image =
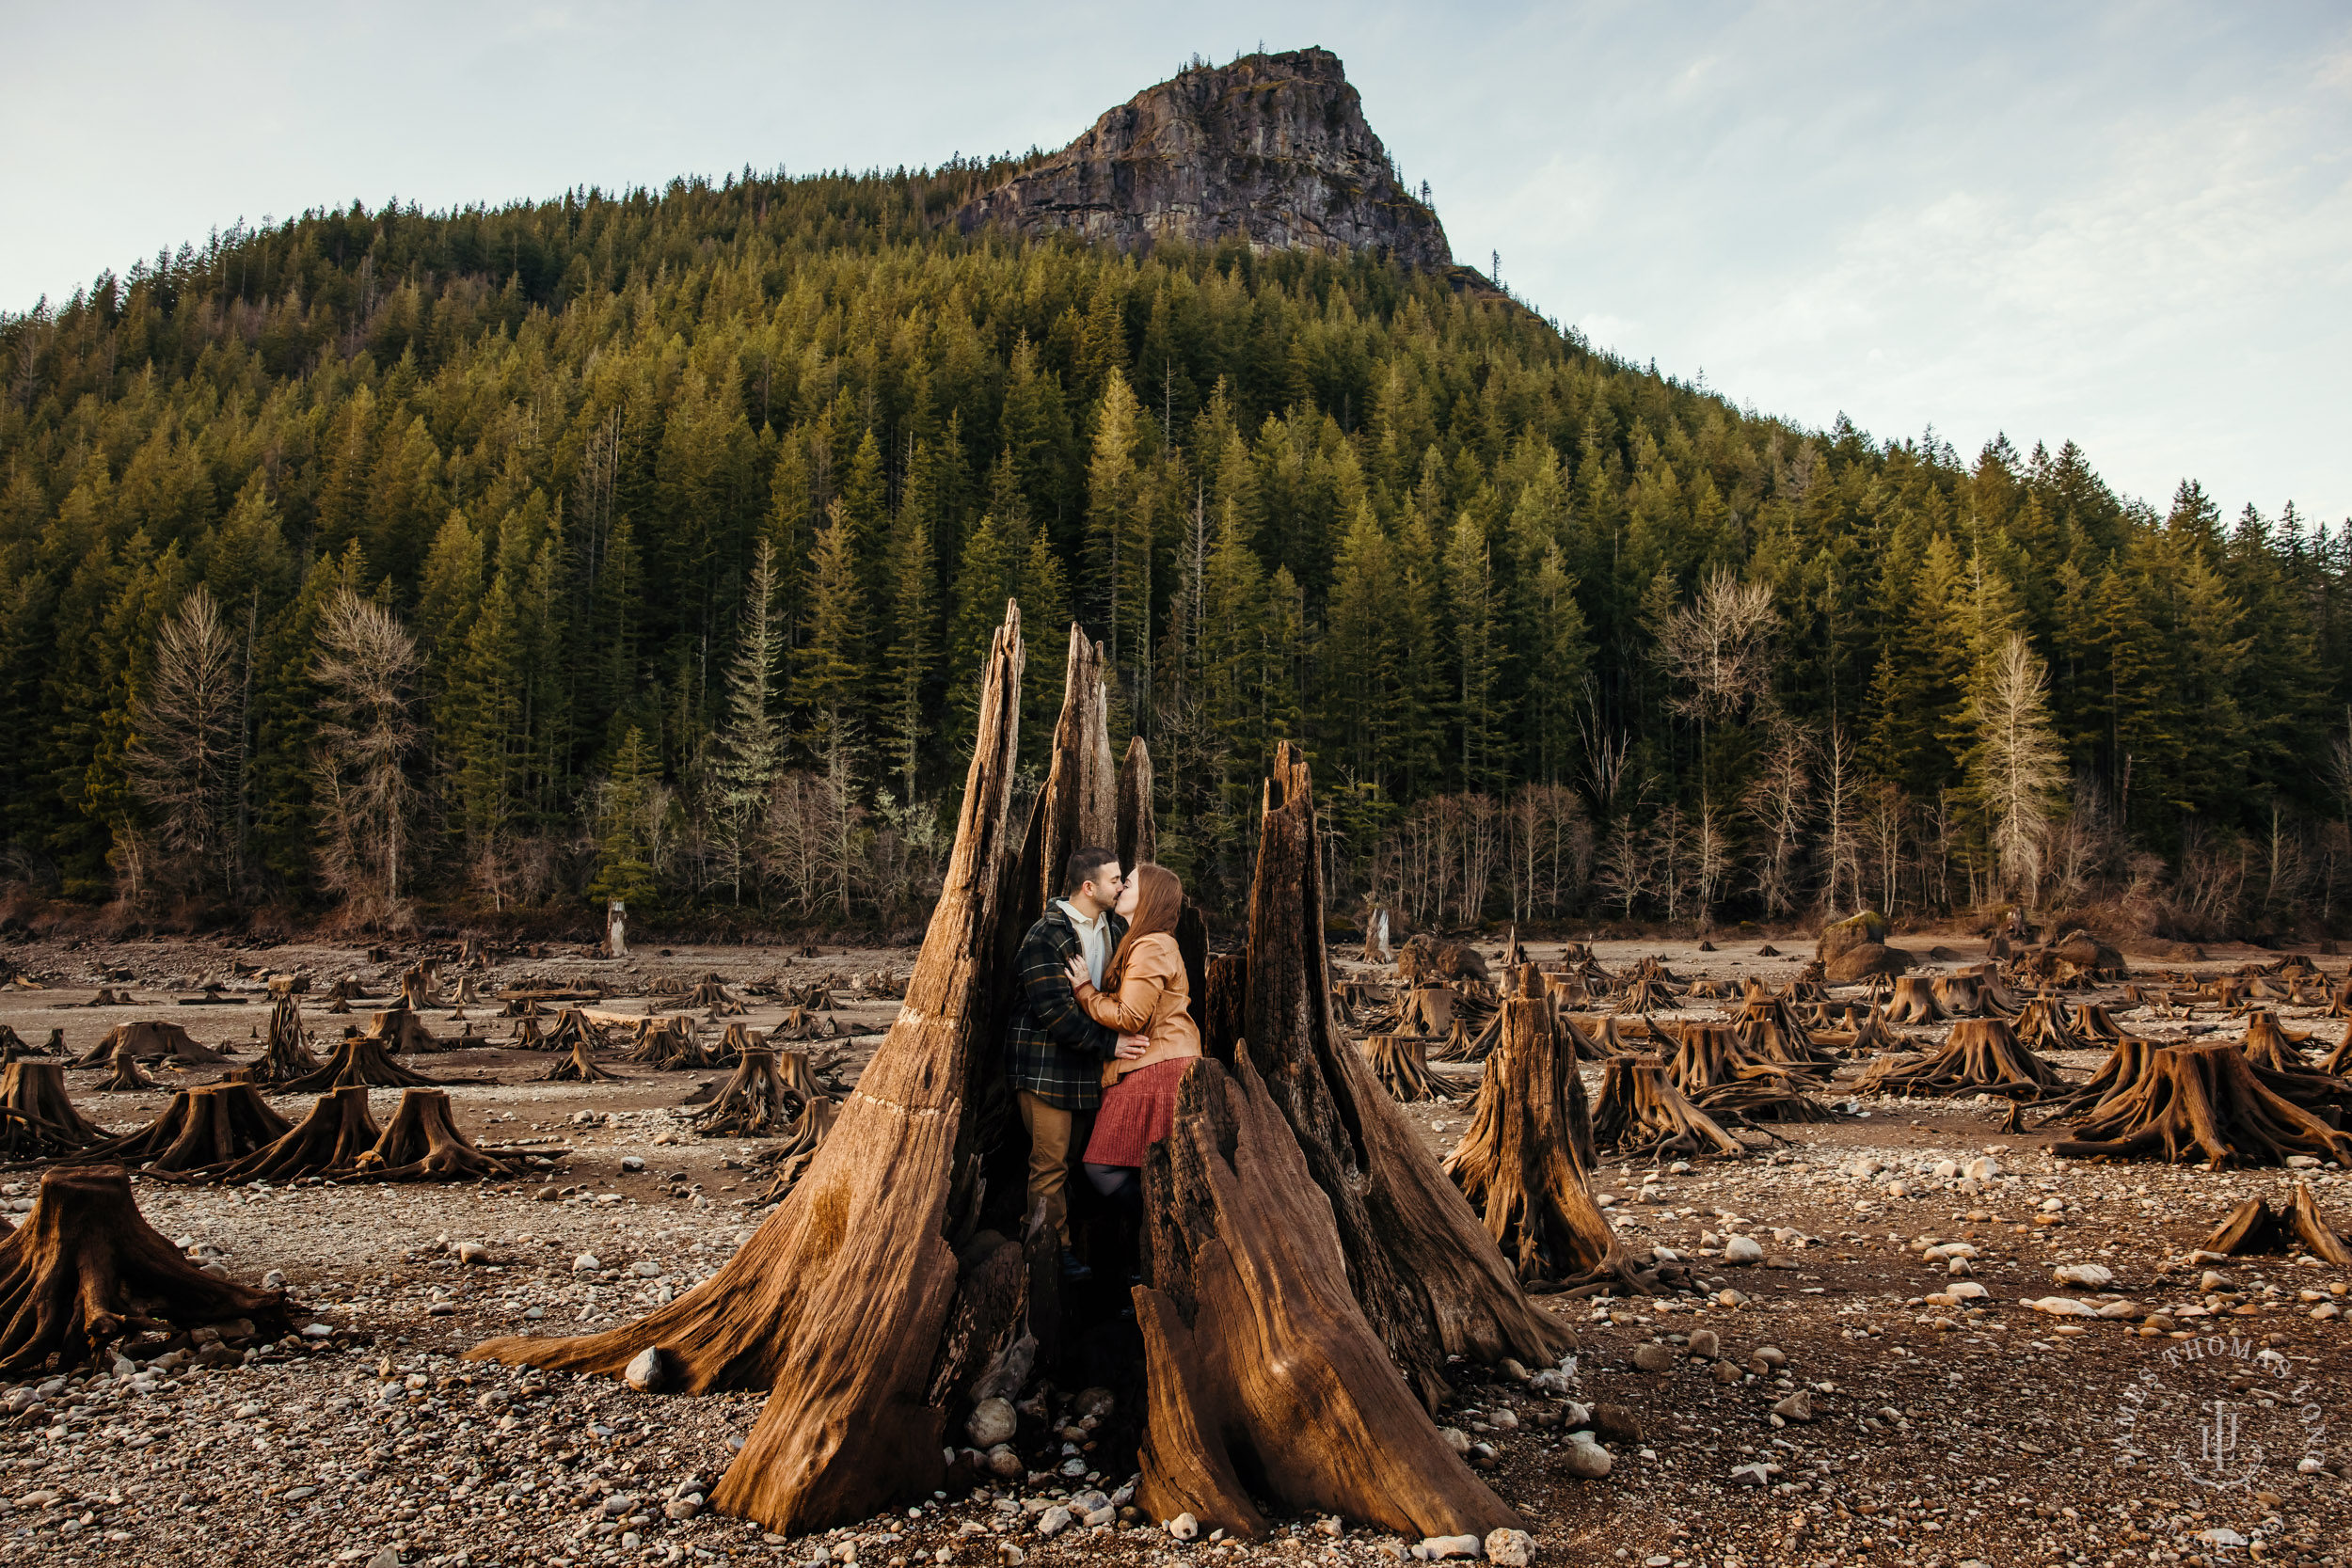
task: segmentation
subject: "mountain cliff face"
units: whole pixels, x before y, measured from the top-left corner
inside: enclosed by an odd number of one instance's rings
[[[1382,252],[1410,266],[1449,267],[1451,249],[1436,214],[1401,186],[1338,56],[1324,49],[1248,56],[1227,67],[1191,70],[1111,110],[1068,148],[978,197],[957,214],[966,231],[990,222],[1030,234],[1064,230],[1130,249],[1166,238],[1207,244],[1240,235],[1256,247]]]

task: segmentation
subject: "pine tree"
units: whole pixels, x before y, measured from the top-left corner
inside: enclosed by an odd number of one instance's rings
[[[862,710],[868,675],[862,661],[866,634],[866,598],[854,550],[853,532],[841,501],[828,510],[828,521],[816,537],[809,568],[807,617],[801,644],[794,652],[793,705],[803,715],[814,749],[856,744],[848,738]]]
[[[773,545],[763,538],[756,546],[737,636],[737,651],[727,677],[725,716],[713,751],[714,820],[721,869],[736,903],[741,902],[746,873],[754,868],[756,835],[784,757],[784,735],[774,716],[776,680],[785,649],[775,608],[778,572]]]
[[[200,583],[190,591],[155,641],[153,671],[136,699],[136,732],[129,758],[134,787],[154,818],[161,848],[179,858],[189,884],[206,891],[229,891],[234,887],[238,863],[237,810],[243,708],[241,648],[208,591]]]
[[[657,761],[639,728],[631,725],[623,737],[599,800],[596,864],[586,893],[591,902],[600,908],[617,900],[635,911],[656,906],[657,889],[654,851],[655,820],[660,809]]]
[[[1143,531],[1144,549],[1137,549],[1139,524],[1145,516],[1145,499],[1135,453],[1137,437],[1136,400],[1122,373],[1114,367],[1108,371],[1097,412],[1092,458],[1089,467],[1085,572],[1085,619],[1101,632],[1114,670],[1124,670],[1129,657],[1143,645],[1149,628],[1139,622],[1138,610],[1149,604],[1150,563],[1147,531]]]
[[[1499,701],[1502,668],[1507,656],[1502,644],[1498,603],[1500,594],[1484,532],[1470,513],[1461,513],[1448,536],[1445,559],[1446,598],[1455,675],[1454,709],[1461,787],[1475,792],[1491,791],[1502,771],[1502,739],[1505,726]]]
[[[929,729],[928,698],[936,648],[935,575],[930,524],[917,501],[911,499],[896,522],[887,566],[890,605],[889,640],[885,657],[884,688],[881,715],[899,782],[900,800],[911,805],[915,799],[924,738]]]

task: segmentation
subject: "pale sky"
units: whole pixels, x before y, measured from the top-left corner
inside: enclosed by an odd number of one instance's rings
[[[0,0],[1,308],[17,311],[236,219],[395,197],[432,208],[743,169],[871,167],[1069,141],[1104,110],[1200,55],[1319,44],[1338,52],[1408,180],[1428,180],[1458,260],[1484,268],[1498,250],[1507,285],[1597,344],[1818,428],[1843,411],[1879,438],[1935,430],[1967,455],[2003,430],[2020,449],[2074,438],[2113,485],[2161,506],[2183,476],[2199,477],[2232,515],[2246,502],[2336,524],[2352,515],[2352,8],[2317,4],[1393,6],[1192,4],[1148,15],[1096,6],[623,4],[121,4],[98,22],[74,8]]]

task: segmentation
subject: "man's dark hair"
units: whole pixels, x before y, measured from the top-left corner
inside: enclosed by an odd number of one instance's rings
[[[1081,846],[1071,853],[1065,863],[1065,895],[1075,894],[1104,865],[1117,862],[1117,850],[1097,846]]]

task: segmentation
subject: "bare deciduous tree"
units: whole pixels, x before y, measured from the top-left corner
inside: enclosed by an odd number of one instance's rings
[[[2010,633],[1994,651],[1970,707],[1977,740],[1963,763],[1969,796],[1982,816],[2003,891],[2030,900],[2042,881],[2052,824],[2065,777],[2062,756],[2049,719],[2046,666],[2020,634]]]
[[[1702,723],[1733,717],[1770,689],[1769,640],[1779,624],[1769,584],[1740,581],[1728,568],[1719,568],[1708,577],[1693,602],[1671,614],[1660,629],[1657,658],[1669,676],[1692,689],[1669,699],[1671,708]]]
[[[1846,910],[1840,899],[1840,886],[1850,891],[1856,908],[1864,901],[1860,858],[1862,833],[1860,800],[1862,782],[1852,741],[1842,726],[1834,723],[1820,755],[1823,824],[1825,832],[1822,907],[1833,918]]]
[[[1795,906],[1799,856],[1806,826],[1812,816],[1812,768],[1817,751],[1813,737],[1801,726],[1785,723],[1744,798],[1745,811],[1761,831],[1755,873],[1756,889],[1768,915],[1785,915]],[[1837,832],[1834,823],[1831,832],[1834,843]]]
[[[128,752],[133,782],[138,796],[153,814],[158,839],[199,885],[226,888],[235,879],[237,859],[237,771],[239,767],[243,684],[236,638],[223,622],[212,595],[200,583],[190,592],[158,635],[152,676],[135,705],[136,735]]]
[[[413,712],[413,692],[421,663],[414,640],[389,610],[345,589],[330,603],[321,621],[313,675],[324,689],[314,763],[321,811],[320,873],[326,885],[342,895],[353,913],[364,922],[396,922],[403,916],[408,839],[416,798],[407,765],[421,736]]]

